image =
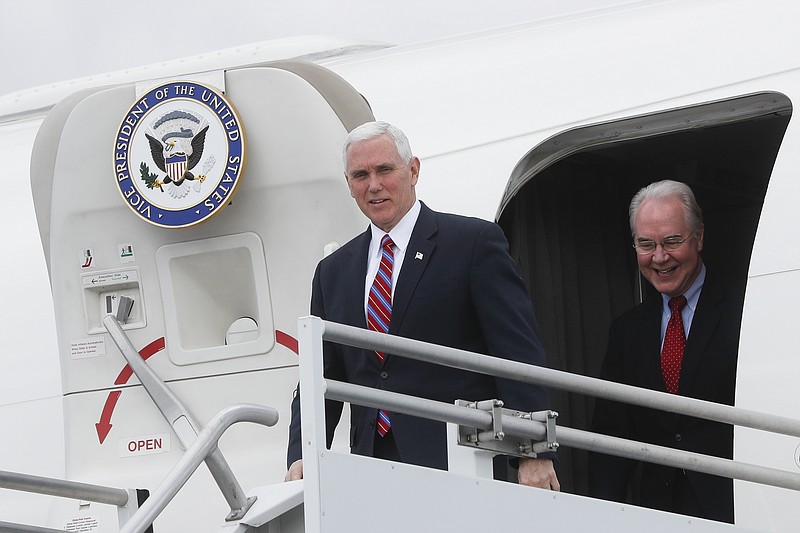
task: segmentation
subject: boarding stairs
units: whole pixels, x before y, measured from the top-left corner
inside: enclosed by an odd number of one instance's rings
[[[141,360],[115,317],[108,315],[103,323],[164,415],[188,448],[183,458],[139,508],[136,490],[103,487],[0,472],[0,487],[106,503],[118,506],[121,533],[145,533],[203,461],[207,464],[232,510],[219,525],[208,529],[228,533],[282,533],[293,532],[338,533],[374,530],[379,523],[381,531],[475,531],[519,528],[568,532],[629,532],[668,533],[690,531],[703,533],[756,531],[738,526],[492,480],[492,456],[499,454],[526,457],[564,445],[800,491],[800,474],[610,437],[556,425],[556,412],[522,413],[505,409],[496,399],[463,400],[451,405],[324,379],[322,369],[322,340],[382,351],[492,375],[756,429],[800,437],[800,421],[627,386],[323,321],[315,317],[300,318],[299,325],[304,480],[257,487],[245,495],[217,448],[218,439],[231,424],[244,421],[271,426],[277,422],[277,410],[257,405],[238,405],[222,410],[202,431],[166,387]],[[366,405],[447,422],[449,471],[443,471],[327,450],[323,403],[327,399]],[[0,533],[51,533],[58,530],[0,522]]]

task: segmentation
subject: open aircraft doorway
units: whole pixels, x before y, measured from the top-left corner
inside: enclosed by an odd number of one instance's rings
[[[724,271],[746,288],[751,255],[769,179],[793,110],[790,100],[783,94],[767,92],[632,117],[568,130],[533,148],[518,164],[511,176],[497,216],[534,300],[541,333],[551,367],[593,377],[598,377],[606,347],[608,329],[612,319],[642,301],[652,289],[639,276],[628,221],[628,206],[633,194],[648,183],[663,179],[675,179],[691,185],[704,212],[706,244],[702,254],[707,267]],[[553,390],[553,406],[559,413],[559,423],[570,427],[588,429],[595,399]],[[587,494],[587,452],[563,448],[558,469],[563,491]]]

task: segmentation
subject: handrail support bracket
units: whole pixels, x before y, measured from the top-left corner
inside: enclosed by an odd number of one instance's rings
[[[487,412],[492,415],[492,429],[488,430],[461,425],[458,426],[458,445],[482,449],[509,456],[536,458],[540,453],[555,452],[559,446],[556,436],[556,421],[558,413],[551,410],[532,412],[525,412],[503,408],[502,401],[496,399],[477,401],[457,400],[456,405]],[[545,440],[538,440],[515,437],[508,438],[503,429],[503,421],[504,417],[510,417],[541,422],[545,428]]]
[[[244,506],[238,509],[234,509],[226,516],[225,521],[229,522],[241,520],[245,516],[247,512],[257,500],[257,496],[247,497]]]

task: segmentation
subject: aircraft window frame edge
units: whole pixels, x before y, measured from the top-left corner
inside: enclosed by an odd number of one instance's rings
[[[528,151],[515,166],[510,176],[494,220],[499,220],[513,198],[530,180],[552,165],[576,153],[603,145],[630,141],[685,131],[697,128],[722,125],[773,114],[786,115],[792,114],[792,103],[788,96],[778,91],[766,91],[717,100],[576,127],[555,134]]]

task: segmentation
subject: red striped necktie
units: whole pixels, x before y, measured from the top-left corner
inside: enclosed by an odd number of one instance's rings
[[[668,323],[665,335],[661,359],[661,365],[664,382],[668,392],[676,394],[678,390],[681,366],[684,353],[686,340],[681,313],[681,309],[686,305],[687,301],[685,296],[681,295],[670,299],[669,304],[671,311],[671,316]]]
[[[381,240],[381,258],[379,267],[374,281],[369,292],[367,308],[367,316],[368,328],[373,331],[387,333],[391,322],[392,310],[392,274],[394,259],[394,254],[392,248],[393,242],[387,233]],[[388,414],[385,410],[379,410],[377,424],[377,431],[380,436],[385,436],[391,428],[391,423]],[[385,356],[383,352],[376,352],[379,362],[383,363]]]

